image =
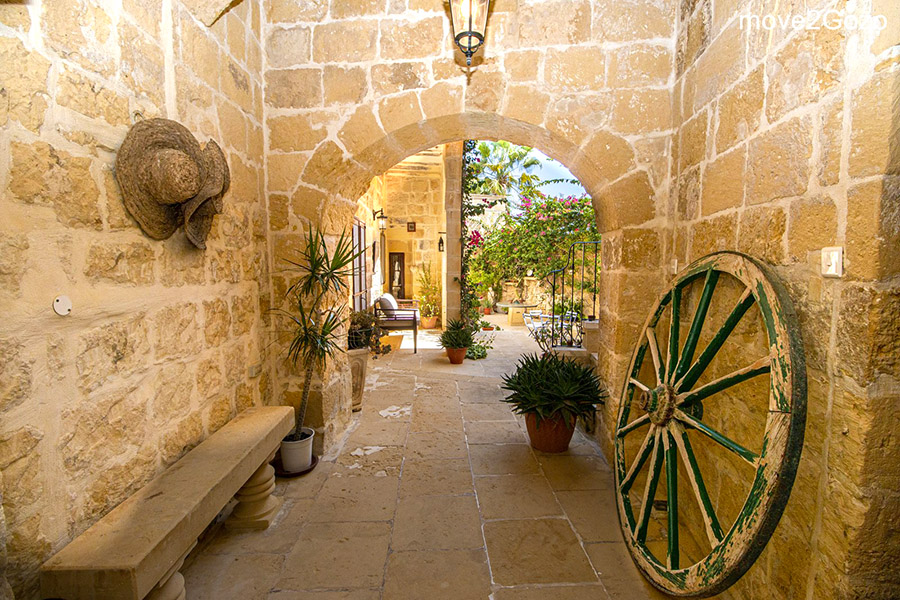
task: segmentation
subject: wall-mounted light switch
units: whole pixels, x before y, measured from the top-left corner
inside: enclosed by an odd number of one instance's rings
[[[826,247],[821,250],[821,273],[824,277],[835,278],[841,278],[843,275],[843,247]]]

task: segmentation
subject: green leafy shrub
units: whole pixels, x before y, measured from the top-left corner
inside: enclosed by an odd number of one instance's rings
[[[602,405],[609,394],[591,368],[552,353],[546,353],[539,357],[535,354],[522,356],[515,372],[510,375],[504,375],[502,388],[512,393],[503,400],[512,405],[512,410],[518,414],[536,414],[538,426],[542,420],[553,418],[560,414],[568,423],[579,417],[589,417],[593,415],[597,405]]]
[[[464,322],[460,320],[449,320],[447,327],[442,333],[440,337],[440,343],[443,348],[470,348],[474,342],[473,332],[469,326]]]
[[[441,315],[442,307],[442,288],[440,280],[434,277],[432,272],[430,263],[425,263],[422,268],[418,276],[418,281],[420,293],[417,297],[419,305],[419,309],[421,317],[435,317]]]
[[[355,311],[351,314],[348,335],[348,349],[354,349],[369,348],[374,354],[374,359],[380,355],[389,353],[391,349],[391,345],[381,345],[380,338],[388,332],[377,325],[377,321],[372,311]]]
[[[493,349],[493,335],[479,340],[474,340],[472,345],[468,349],[466,355],[466,359],[477,360],[486,358],[489,350]]]

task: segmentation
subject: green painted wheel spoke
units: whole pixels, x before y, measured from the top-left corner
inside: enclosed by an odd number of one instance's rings
[[[679,409],[675,409],[675,418],[692,428],[697,430],[704,434],[727,449],[737,454],[746,460],[751,465],[756,466],[756,460],[759,456],[698,420],[688,415]]]
[[[670,423],[673,436],[684,463],[687,468],[687,474],[703,517],[707,536],[712,548],[714,548],[720,543],[724,536],[722,529],[717,517],[702,476],[686,430],[678,423],[674,421]]]
[[[662,462],[664,453],[662,447],[661,435],[658,431],[655,436],[655,440],[649,473],[645,488],[639,521],[635,535],[637,542],[641,544],[645,544],[652,507],[661,470]]]
[[[677,480],[677,451],[670,432],[666,431],[662,434],[665,441],[665,451],[666,473],[668,525],[668,542],[667,565],[669,569],[679,569],[678,513]]]
[[[616,434],[617,437],[624,437],[629,433],[641,427],[650,423],[650,418],[649,414],[646,414],[636,419],[627,425],[619,429],[619,430]]]
[[[678,354],[680,322],[681,289],[675,286],[671,292],[671,306],[672,310],[668,348],[666,362],[666,376],[665,381],[669,384],[672,380],[675,372]]]
[[[654,328],[649,326],[646,331],[646,336],[648,341],[657,381],[657,386],[661,385],[665,381],[664,366],[661,361],[659,347]]]
[[[752,364],[717,379],[689,392],[677,395],[677,407],[701,401],[713,395],[740,383],[771,371],[771,357],[763,357]]]
[[[649,430],[637,454],[636,458],[623,481],[620,485],[620,493],[627,494],[637,475],[640,471],[655,446],[656,436],[656,426],[654,425]]]
[[[722,326],[698,358],[683,377],[674,386],[677,392],[692,388],[703,373],[742,317],[755,301],[749,287],[744,293]]]
[[[692,362],[701,331],[706,318],[711,301],[719,276],[719,272],[711,268],[707,272],[703,290],[687,336],[683,350],[676,369],[674,378],[676,381],[682,378]]]

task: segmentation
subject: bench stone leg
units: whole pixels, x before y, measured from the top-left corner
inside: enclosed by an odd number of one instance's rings
[[[143,600],[185,600],[186,596],[185,583],[184,577],[179,571],[188,555],[196,545],[196,541],[174,565],[170,568],[157,585]]]
[[[231,529],[248,529],[259,530],[266,529],[274,519],[283,502],[282,498],[270,495],[275,488],[275,470],[268,462],[274,457],[274,453],[261,465],[235,495],[238,503],[224,525]]]

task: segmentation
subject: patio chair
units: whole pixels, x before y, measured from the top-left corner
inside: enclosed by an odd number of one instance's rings
[[[412,330],[414,338],[414,354],[417,353],[417,331],[419,319],[419,312],[417,308],[400,308],[397,300],[390,294],[385,294],[375,301],[375,313],[377,325],[383,329],[391,331],[404,330]]]

